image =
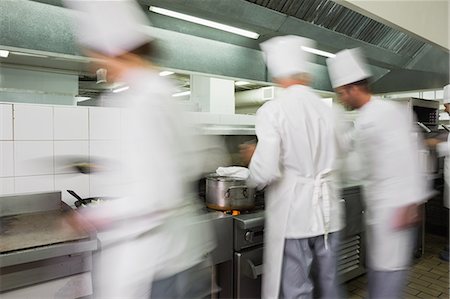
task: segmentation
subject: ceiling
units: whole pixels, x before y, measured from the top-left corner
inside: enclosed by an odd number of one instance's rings
[[[373,68],[376,78],[372,88],[377,92],[387,92],[424,89],[440,88],[449,82],[449,52],[433,45],[424,40],[393,28],[372,19],[330,0],[238,0],[216,1],[192,0],[139,0],[144,7],[152,5],[162,7],[235,26],[260,33],[260,38],[256,41],[210,30],[206,31],[204,27],[175,19],[150,13],[150,18],[155,26],[163,28],[253,48],[258,49],[260,42],[277,35],[293,34],[307,37],[315,40],[319,49],[331,52],[335,52],[346,48],[361,47]],[[318,57],[317,62],[325,66],[325,58]],[[401,84],[397,84],[399,79]]]
[[[259,49],[259,43],[274,36],[292,34],[306,37],[316,40],[318,49],[334,53],[345,48],[361,47],[372,67],[375,79],[372,87],[376,93],[440,88],[449,82],[449,52],[437,47],[419,38],[393,28],[374,20],[330,0],[169,0],[138,0],[148,15],[153,25],[158,28],[237,46],[254,51]],[[259,39],[255,40],[180,20],[156,14],[148,11],[150,5],[157,6],[257,32],[261,35]],[[80,93],[96,92],[88,89],[86,81],[94,78],[87,74],[86,61],[80,61],[78,55],[68,55],[62,59],[45,59],[34,57],[25,59],[17,57],[9,63],[32,65],[44,67],[48,65],[56,69],[76,71],[84,75],[80,80]],[[324,81],[324,89],[331,90],[325,67],[325,58],[317,56],[317,64],[323,68],[321,73],[325,78],[317,78]],[[62,7],[62,0],[38,0],[33,1]],[[174,75],[180,86],[186,86],[187,79]],[[57,31],[59,28],[51,28],[47,30]],[[242,66],[243,72],[250,67]],[[208,49],[196,49],[201,52]],[[198,64],[206,62],[194,61]],[[242,64],[248,63],[243,59]],[[68,52],[64,50],[54,52]],[[253,87],[260,87],[259,83]]]

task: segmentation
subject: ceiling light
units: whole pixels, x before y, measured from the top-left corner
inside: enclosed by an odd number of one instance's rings
[[[161,71],[159,74],[159,76],[163,76],[161,77],[168,76],[174,74],[174,72],[170,71]]]
[[[77,102],[81,102],[91,99],[91,97],[87,97],[77,96],[79,97],[75,97],[76,101]]]
[[[225,31],[229,32],[243,36],[254,39],[258,39],[260,35],[254,32],[245,30],[235,27],[208,20],[192,16],[162,8],[153,6],[150,6],[149,9],[150,11],[171,17],[177,18],[183,20],[198,24]]]
[[[21,52],[17,52],[13,51],[15,52],[11,52],[11,54],[21,56],[37,57],[40,58],[46,58],[50,57],[46,55],[36,54]]]
[[[244,81],[236,81],[235,84],[235,86],[243,86],[251,84],[250,82]]]
[[[318,55],[327,57],[332,58],[336,56],[335,54],[324,51],[319,50],[312,48],[303,46],[301,47],[304,51]]]
[[[122,92],[129,89],[129,86],[122,86],[124,87],[117,88],[112,90],[113,93],[117,93]]]
[[[0,50],[0,57],[5,58],[7,58],[9,55],[9,51],[5,50]]]
[[[190,95],[191,92],[189,91],[186,91],[182,92],[176,93],[171,96],[175,97],[179,97],[183,96]]]

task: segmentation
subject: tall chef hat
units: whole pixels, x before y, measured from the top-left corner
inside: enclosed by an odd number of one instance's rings
[[[129,51],[133,50],[144,44],[153,40],[153,38],[145,27],[151,25],[149,21],[137,3],[133,0],[116,0],[112,1],[102,0],[63,0],[66,6],[77,11],[76,20],[76,31],[79,43],[86,48],[94,50],[109,56],[117,56]]]
[[[333,89],[335,88],[356,82],[369,78],[371,74],[367,67],[367,65],[360,50],[356,48],[354,49],[349,49],[343,50],[337,53],[335,57],[326,59],[327,65],[329,70],[329,74]]]
[[[450,84],[449,84],[445,86],[443,90],[443,104],[447,104],[450,103]]]
[[[310,62],[313,58],[313,55],[303,50],[302,47],[307,47],[314,48],[315,42],[309,39],[298,36],[290,35],[286,36],[275,37],[260,44],[262,50],[264,55],[265,61],[272,77],[287,77],[295,74],[304,73],[310,73]]]

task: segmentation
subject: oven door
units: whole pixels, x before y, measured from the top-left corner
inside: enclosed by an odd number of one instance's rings
[[[240,252],[235,252],[234,261],[235,284],[234,291],[234,298],[261,298],[261,276],[262,272],[263,250],[263,246],[259,246]]]

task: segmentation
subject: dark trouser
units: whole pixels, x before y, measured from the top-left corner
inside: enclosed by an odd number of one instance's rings
[[[285,244],[282,268],[280,291],[280,298],[311,298],[316,295],[322,298],[342,298],[342,296],[337,279],[337,257],[339,241],[339,232],[328,234],[328,247],[326,250],[323,235],[315,237],[302,239],[286,239]],[[312,270],[316,273],[317,282],[314,286],[312,275]]]
[[[368,270],[368,291],[370,299],[399,299],[404,297],[402,292],[406,284],[408,274],[408,270],[390,271],[378,271]]]
[[[207,263],[201,263],[189,269],[164,279],[155,281],[152,284],[150,299],[167,299],[190,298],[194,299],[207,298],[211,295],[211,289],[212,285],[211,278],[212,276],[211,267],[208,267]]]

